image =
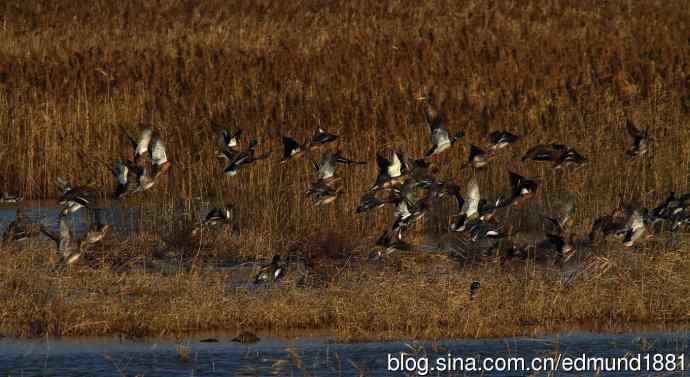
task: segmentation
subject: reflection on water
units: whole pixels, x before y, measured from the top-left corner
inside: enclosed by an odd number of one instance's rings
[[[0,341],[0,372],[6,375],[39,376],[235,376],[303,375],[320,376],[395,376],[416,375],[411,373],[389,371],[395,364],[388,356],[400,358],[401,351],[410,357],[427,357],[430,376],[490,376],[523,375],[546,376],[555,374],[544,372],[442,372],[430,370],[437,358],[458,357],[465,359],[472,357],[482,360],[489,358],[524,358],[529,364],[533,358],[552,357],[558,355],[577,357],[583,354],[593,357],[618,357],[640,354],[687,354],[690,335],[686,332],[659,333],[595,334],[576,332],[538,338],[514,338],[407,343],[403,342],[333,343],[323,338],[307,338],[288,340],[264,337],[260,342],[247,346],[229,342],[230,336],[218,336],[218,343],[201,343],[202,337],[185,340],[181,352],[174,342],[166,341],[133,342],[103,339],[67,340],[35,340],[31,341],[7,339]],[[635,376],[660,374],[649,372],[618,371],[614,372],[601,372],[599,376]],[[556,376],[592,376],[597,372],[560,372]],[[680,371],[661,374],[666,376],[687,375]]]

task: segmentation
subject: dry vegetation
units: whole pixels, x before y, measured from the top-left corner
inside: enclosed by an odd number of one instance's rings
[[[127,147],[116,125],[150,122],[162,132],[175,165],[158,190],[158,216],[173,220],[160,225],[159,233],[111,244],[112,250],[68,271],[54,271],[43,250],[27,252],[5,247],[0,253],[0,325],[20,335],[57,334],[66,335],[119,333],[145,335],[235,326],[261,328],[337,328],[346,337],[503,335],[518,332],[523,324],[550,325],[564,321],[687,321],[690,259],[686,250],[642,247],[637,254],[602,251],[603,259],[590,259],[586,276],[569,284],[532,265],[507,267],[496,261],[460,268],[451,263],[405,255],[402,265],[389,260],[384,268],[347,258],[382,229],[390,218],[386,212],[360,217],[353,214],[361,193],[375,179],[375,164],[341,170],[347,192],[333,205],[320,208],[305,206],[304,190],[312,177],[305,160],[277,165],[282,133],[304,140],[319,123],[342,138],[341,149],[352,158],[373,161],[377,149],[397,147],[416,157],[427,147],[427,132],[416,96],[428,90],[447,98],[443,106],[449,128],[465,130],[467,142],[481,144],[489,131],[507,129],[525,137],[478,176],[481,189],[491,196],[507,186],[506,167],[544,179],[535,203],[545,205],[567,191],[576,197],[578,229],[588,228],[592,217],[612,208],[618,193],[652,206],[669,190],[688,191],[690,137],[690,4],[686,1],[443,1],[416,2],[219,0],[93,1],[87,5],[66,0],[46,1],[5,0],[0,5],[0,190],[23,193],[26,198],[52,198],[57,194],[53,182],[59,174],[75,182],[96,184],[107,194],[114,183],[110,173],[78,158],[80,148],[106,161],[122,156]],[[210,261],[249,260],[284,253],[296,244],[335,266],[308,287],[252,292],[228,290],[228,273],[209,267]],[[242,128],[275,155],[232,178],[221,177],[222,166],[214,159],[209,118]],[[171,235],[197,218],[190,199],[198,196],[238,203],[240,231],[202,244],[187,244]],[[593,163],[583,171],[555,173],[538,165],[512,161],[534,143],[564,141],[589,157]],[[649,129],[653,143],[645,160],[630,162],[622,158],[628,139],[624,126],[626,117]],[[465,142],[440,156],[440,177],[463,183],[472,172],[457,172],[469,152]],[[482,277],[481,299],[469,303],[467,293],[469,281]],[[169,269],[150,265],[163,256],[178,262]]]
[[[374,265],[355,254],[338,274],[320,274],[321,267],[302,284],[290,279],[277,287],[255,287],[240,283],[242,270],[180,268],[176,265],[164,266],[148,255],[126,268],[99,259],[64,271],[54,271],[44,252],[12,251],[2,252],[7,262],[0,265],[1,291],[0,324],[8,334],[31,337],[46,334],[66,336],[119,334],[125,337],[179,335],[195,331],[252,329],[279,332],[301,329],[334,329],[341,340],[416,338],[477,337],[529,334],[536,327],[544,331],[582,325],[619,328],[629,323],[664,324],[682,323],[690,319],[689,265],[687,252],[670,251],[630,254],[620,250],[586,261],[584,270],[574,277],[561,275],[557,268],[545,268],[532,264],[487,262],[462,268],[448,261],[442,254],[407,254]],[[469,295],[469,282],[480,277],[482,286],[472,300]]]

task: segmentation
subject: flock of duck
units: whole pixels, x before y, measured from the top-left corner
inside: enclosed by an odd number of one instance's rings
[[[377,153],[378,176],[362,197],[355,213],[366,213],[388,205],[394,206],[394,216],[390,224],[376,241],[377,250],[371,257],[378,258],[395,250],[409,250],[415,247],[405,239],[408,233],[430,210],[432,201],[445,197],[452,198],[457,205],[457,212],[449,220],[448,231],[464,235],[467,241],[489,250],[496,247],[500,241],[510,237],[497,214],[522,203],[534,195],[540,185],[540,181],[508,170],[509,186],[507,193],[491,200],[481,197],[476,178],[469,179],[463,191],[456,183],[437,179],[433,161],[464,137],[462,132],[453,134],[444,126],[444,117],[430,96],[417,98],[425,105],[430,145],[424,156],[416,159],[407,157],[399,150],[387,150]],[[21,241],[37,233],[43,233],[55,242],[65,264],[74,263],[90,246],[102,241],[111,227],[101,221],[99,211],[93,205],[98,190],[88,186],[75,186],[58,177],[60,211],[58,217],[59,231],[56,235],[40,224],[37,231],[23,223],[21,208],[17,208],[17,217],[5,230],[2,239],[4,243]],[[650,210],[621,199],[616,209],[594,221],[589,237],[590,242],[603,238],[614,237],[628,247],[641,240],[649,226],[664,223],[675,231],[685,224],[690,224],[690,193],[678,196],[673,192],[661,204]],[[113,197],[119,199],[149,190],[170,170],[172,163],[167,156],[166,147],[160,133],[152,128],[144,128],[135,139],[126,128],[121,127],[132,149],[129,155],[112,163],[99,160],[113,175],[115,182]],[[338,165],[361,165],[367,163],[346,158],[340,150],[332,151],[327,147],[340,137],[319,127],[304,144],[286,135],[282,136],[283,152],[280,163],[285,164],[307,154],[314,170],[315,179],[305,192],[315,205],[326,205],[335,201],[343,190],[342,179],[336,172]],[[574,205],[568,204],[557,216],[543,216],[543,236],[540,241],[526,244],[513,243],[507,255],[524,258],[546,255],[556,261],[567,261],[574,253],[572,233],[568,234],[573,222]],[[258,140],[252,139],[243,148],[242,129],[232,131],[212,121],[210,125],[217,137],[216,157],[223,162],[223,175],[232,176],[258,162],[269,158],[270,152],[257,155]],[[563,144],[540,144],[529,149],[522,158],[523,163],[529,160],[552,163],[554,169],[585,167],[589,160],[573,148]],[[469,145],[469,158],[461,168],[483,169],[504,149],[519,141],[521,137],[507,131],[493,131],[487,137],[487,146]],[[638,128],[627,120],[626,128],[632,142],[624,154],[627,159],[639,158],[647,153],[649,142],[647,130]],[[233,206],[227,205],[211,209],[192,234],[229,223],[233,215]],[[91,214],[91,227],[79,241],[74,236],[67,217],[82,209],[88,209]],[[256,276],[256,282],[275,281],[284,276],[285,268],[276,254],[270,264],[262,268]],[[0,202],[11,203],[20,202],[22,197],[2,193]]]

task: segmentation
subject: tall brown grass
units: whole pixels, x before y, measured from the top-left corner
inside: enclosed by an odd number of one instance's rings
[[[545,178],[543,192],[556,192],[561,185],[576,193],[582,220],[609,208],[619,192],[650,205],[668,189],[687,189],[690,102],[688,4],[682,1],[584,1],[433,1],[424,3],[345,1],[158,1],[155,7],[144,1],[96,2],[78,6],[68,1],[7,1],[0,4],[0,139],[4,153],[0,166],[4,178],[0,190],[23,193],[28,198],[49,198],[57,195],[53,183],[58,174],[81,183],[93,182],[107,193],[114,182],[106,169],[93,169],[76,154],[81,148],[104,160],[121,157],[128,149],[116,125],[150,122],[161,130],[176,166],[160,190],[169,198],[220,197],[237,202],[257,233],[274,235],[286,231],[305,235],[316,220],[325,228],[360,234],[385,218],[374,216],[374,221],[338,215],[339,210],[352,211],[361,192],[375,177],[375,151],[385,147],[399,147],[414,157],[422,154],[427,145],[427,133],[416,95],[429,91],[447,99],[443,105],[450,129],[465,129],[467,142],[481,143],[490,130],[507,129],[525,136],[520,145],[502,155],[480,178],[481,189],[491,195],[507,185],[505,166]],[[281,133],[304,139],[319,124],[342,136],[342,150],[355,158],[373,161],[365,168],[341,169],[347,192],[337,205],[324,208],[304,208],[304,191],[312,172],[304,160],[277,166]],[[245,129],[247,138],[258,137],[262,149],[273,150],[273,158],[228,179],[221,177],[222,166],[214,158],[209,118]],[[594,161],[585,172],[560,175],[536,165],[510,162],[534,143],[560,141],[575,146]],[[644,162],[629,163],[623,159],[626,117],[649,129],[655,145]],[[457,172],[469,149],[464,144],[440,157],[441,177],[463,182],[469,173]],[[68,140],[62,144],[59,129]]]
[[[562,195],[575,196],[580,230],[589,225],[591,217],[611,209],[618,192],[647,206],[657,202],[666,190],[687,191],[690,142],[690,5],[685,1],[478,1],[298,1],[237,0],[88,2],[7,0],[0,4],[0,158],[1,190],[22,193],[28,198],[53,198],[57,194],[53,184],[57,176],[101,187],[105,197],[114,183],[108,171],[78,157],[81,149],[104,161],[122,157],[128,148],[117,126],[124,123],[133,131],[139,122],[151,123],[161,131],[175,165],[156,192],[130,202],[157,202],[156,218],[172,219],[161,224],[161,235],[143,234],[145,248],[130,247],[132,252],[191,257],[257,258],[285,251],[297,244],[335,257],[360,245],[359,239],[375,236],[390,219],[385,212],[358,217],[353,213],[362,191],[373,182],[376,172],[374,156],[381,148],[398,148],[419,157],[427,147],[427,131],[417,95],[430,91],[445,100],[442,106],[449,129],[466,131],[466,140],[438,157],[439,177],[462,183],[472,174],[477,174],[482,192],[491,197],[508,186],[506,168],[542,178],[542,187],[533,202],[545,206]],[[341,136],[342,151],[352,158],[372,161],[366,166],[340,169],[346,190],[334,205],[323,207],[306,206],[304,193],[313,172],[304,159],[278,166],[282,133],[304,141],[318,124]],[[146,302],[107,310],[122,310],[118,318],[158,315],[167,325],[147,327],[144,332],[220,325],[199,309],[207,306],[236,321],[241,316],[226,309],[252,297],[222,298],[219,282],[205,292],[218,300],[201,303],[195,295],[184,296],[200,277],[192,273],[171,279],[163,276],[104,274],[111,284],[133,284],[132,298],[152,289],[180,289],[195,317],[179,317],[151,309]],[[222,240],[209,239],[171,249],[175,235],[195,218],[194,196],[237,203],[239,233]],[[258,137],[260,150],[273,150],[272,160],[259,162],[232,178],[222,177],[222,166],[214,157],[210,119],[245,129],[245,141]],[[357,316],[355,297],[371,293],[366,286],[327,299],[299,292],[272,298],[279,305],[288,301],[309,308],[318,303],[332,309],[308,311],[304,319],[287,319],[291,325],[308,327],[323,321],[350,328],[367,322]],[[536,163],[521,164],[515,161],[533,143],[566,142],[593,160],[589,168],[559,173]],[[506,129],[524,136],[520,143],[506,151],[484,172],[458,171],[472,143],[481,144],[490,130]],[[628,141],[624,126],[626,118],[649,130],[653,143],[649,154],[639,161],[623,160]],[[58,333],[78,333],[88,326],[65,302],[46,297],[45,316],[66,315]],[[565,307],[620,319],[610,300],[602,308],[567,305],[572,296],[536,296],[566,304],[544,306],[546,318],[560,318]],[[442,300],[454,295],[451,283],[434,281],[424,289],[442,293],[417,297]],[[422,280],[381,280],[386,289],[419,291]],[[87,275],[67,275],[58,282],[88,284]],[[422,328],[427,316],[405,319],[409,329]],[[659,307],[645,299],[630,301],[651,313]],[[462,317],[442,321],[457,326]],[[351,325],[341,314],[354,315]],[[242,318],[263,318],[258,312]],[[680,313],[674,303],[668,313]],[[30,313],[16,321],[35,317]]]

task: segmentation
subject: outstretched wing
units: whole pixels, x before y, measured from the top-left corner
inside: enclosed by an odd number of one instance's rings
[[[142,131],[138,140],[136,144],[135,152],[135,156],[140,156],[148,152],[152,137],[153,137],[153,128],[146,128],[142,130]]]
[[[380,172],[382,172],[387,173],[390,162],[384,156],[377,152],[376,157],[377,165]]]
[[[330,153],[324,153],[321,158],[318,165],[318,176],[320,179],[327,180],[333,177],[335,173],[335,167],[333,155]]]
[[[166,148],[163,142],[159,136],[155,136],[151,142],[151,157],[153,162],[155,166],[160,166],[168,162],[167,153]]]
[[[402,175],[402,163],[398,153],[394,151],[392,159],[388,167],[387,168],[388,175],[392,178],[396,178]]]
[[[472,178],[468,183],[466,195],[467,198],[464,203],[462,212],[467,215],[468,218],[472,217],[478,213],[480,197],[479,187],[476,178]]]

